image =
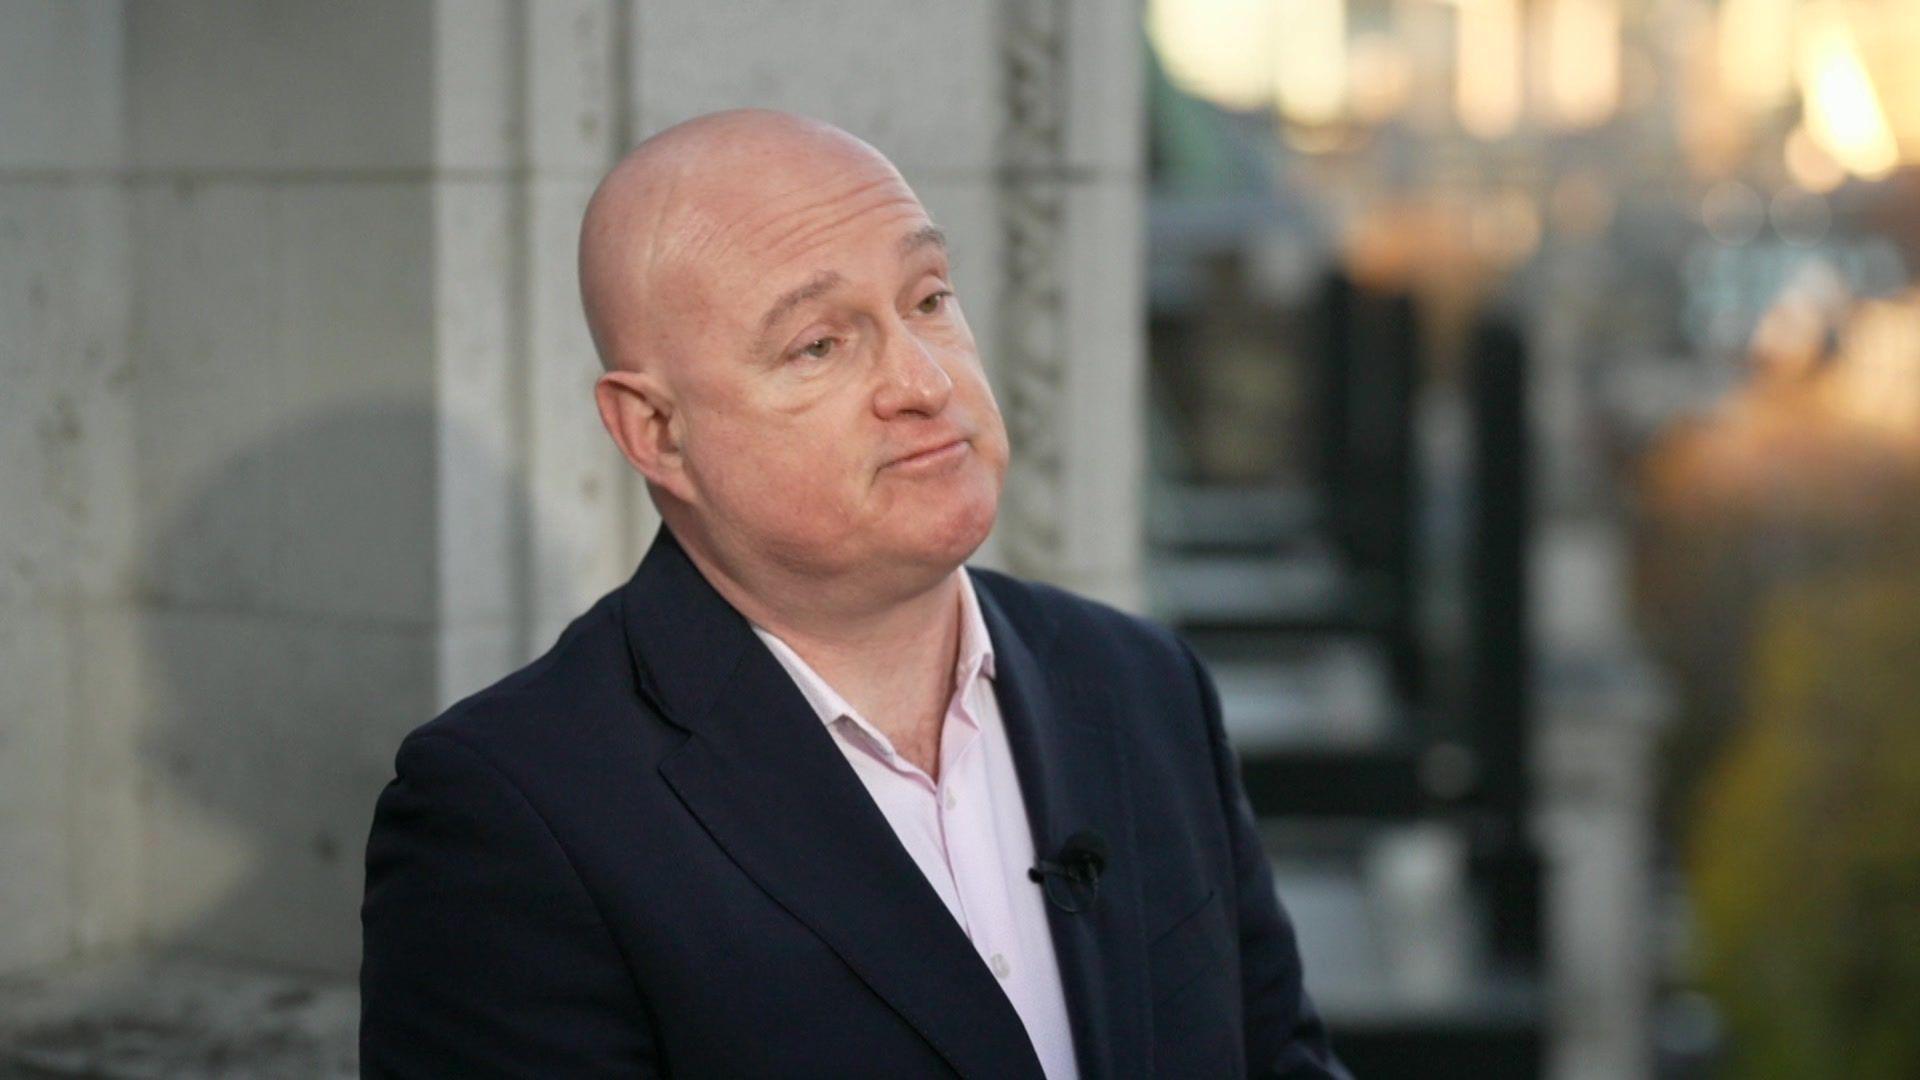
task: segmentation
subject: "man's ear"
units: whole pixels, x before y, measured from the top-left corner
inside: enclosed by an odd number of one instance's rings
[[[692,501],[674,417],[675,402],[665,386],[649,373],[621,369],[605,372],[595,383],[594,394],[603,425],[632,466],[647,480],[684,501]]]

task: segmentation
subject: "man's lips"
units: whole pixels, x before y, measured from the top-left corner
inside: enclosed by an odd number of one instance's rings
[[[886,468],[911,467],[937,464],[964,451],[967,445],[967,438],[961,437],[930,444],[900,457],[889,463]]]

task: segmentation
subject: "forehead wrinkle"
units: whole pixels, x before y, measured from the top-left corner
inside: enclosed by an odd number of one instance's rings
[[[761,280],[773,279],[783,268],[815,272],[761,315],[724,303],[702,304],[701,319],[722,319],[746,329],[756,340],[756,351],[764,351],[767,337],[793,309],[846,283],[840,267],[803,265],[812,250],[863,215],[892,210],[891,219],[919,217],[920,229],[905,230],[897,244],[902,257],[932,242],[944,246],[943,233],[925,221],[925,211],[895,169],[886,166],[848,184],[843,173],[838,185],[806,180],[768,183],[764,175],[704,185],[697,182],[711,175],[708,170],[679,170],[653,209],[657,212],[655,266],[667,270],[659,276],[679,279],[696,286],[703,299],[713,298],[727,267],[751,260]],[[745,201],[750,208],[746,214],[731,215],[727,210]],[[777,189],[755,197],[754,187]],[[847,203],[854,204],[842,213],[834,210]],[[825,196],[816,194],[824,185],[830,189]]]
[[[809,281],[783,295],[761,321],[760,328],[762,335],[768,333],[796,307],[824,295],[845,282],[845,278],[836,271],[826,270],[817,274]]]
[[[709,250],[722,241],[721,231],[698,214],[682,213],[659,229],[652,247],[650,268],[663,279],[684,277],[716,258]]]
[[[746,238],[757,239],[787,222],[792,222],[784,231],[766,241],[768,251],[792,247],[802,250],[812,246],[819,235],[841,228],[849,221],[893,201],[910,204],[918,210],[918,204],[907,191],[892,199],[878,200],[863,198],[876,190],[894,184],[894,177],[879,177],[847,191],[839,192],[779,214],[746,234]],[[843,202],[857,203],[852,208],[824,222],[810,223],[809,219],[821,211]]]

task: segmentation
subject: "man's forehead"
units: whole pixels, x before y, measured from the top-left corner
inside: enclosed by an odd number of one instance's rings
[[[947,234],[939,226],[929,223],[906,234],[900,241],[900,252],[902,256],[909,256],[924,248],[936,248],[943,252],[948,250]]]
[[[758,331],[762,334],[769,332],[796,308],[830,293],[845,283],[846,278],[834,268],[818,270],[804,282],[785,292],[774,301],[759,320]],[[945,253],[947,249],[946,233],[939,226],[928,223],[901,234],[895,249],[903,261],[911,258],[921,251],[932,250]]]
[[[651,137],[627,157],[597,189],[582,229],[580,262],[588,320],[603,351],[636,309],[654,313],[648,324],[670,334],[681,313],[697,313],[696,321],[739,313],[744,324],[759,318],[769,291],[794,288],[826,270],[857,276],[881,265],[866,261],[877,255],[925,259],[924,250],[944,251],[947,242],[896,168],[878,150],[839,129],[805,118],[759,110],[733,110],[692,119]]]

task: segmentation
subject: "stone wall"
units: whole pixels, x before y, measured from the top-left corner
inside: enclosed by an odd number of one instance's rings
[[[354,969],[364,833],[400,734],[546,647],[569,618],[629,574],[657,525],[643,491],[602,433],[589,394],[597,368],[579,311],[572,249],[590,189],[623,148],[667,124],[716,107],[771,104],[838,122],[892,155],[954,241],[959,288],[1004,403],[1021,411],[1015,485],[1026,494],[988,556],[1123,602],[1136,597],[1140,253],[1137,13],[1126,5],[847,0],[804,5],[693,0],[411,0],[132,3],[2,0],[0,80],[0,672],[0,973],[133,944],[344,974]]]
[[[137,393],[127,342],[131,301],[128,202],[121,180],[123,36],[117,4],[42,2],[0,7],[0,220],[0,972],[126,941],[140,903],[131,740],[144,663],[135,622],[132,409]]]
[[[434,208],[433,10],[420,4],[240,4],[204,2],[124,5],[126,135],[123,183],[131,203],[131,334],[139,644],[144,661],[135,744],[144,871],[141,937],[157,945],[313,968],[343,967],[357,949],[357,914],[345,900],[358,888],[370,789],[378,791],[395,739],[434,706],[438,634]]]

